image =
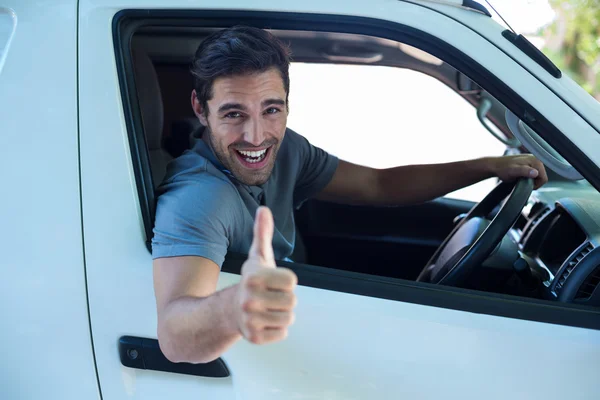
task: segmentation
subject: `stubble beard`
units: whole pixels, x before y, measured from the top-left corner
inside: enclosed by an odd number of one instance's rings
[[[225,148],[216,141],[208,125],[204,134],[208,136],[209,143],[217,158],[225,168],[231,172],[236,179],[243,184],[250,186],[260,186],[267,182],[273,171],[277,154],[281,143],[277,139],[268,140],[260,146],[270,145],[268,164],[259,170],[255,171],[250,170],[241,165],[235,153],[236,143],[231,144],[229,148]]]

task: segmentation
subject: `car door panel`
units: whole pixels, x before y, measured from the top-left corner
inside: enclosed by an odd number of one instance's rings
[[[297,211],[295,216],[297,225],[306,249],[306,263],[384,276],[415,280],[421,270],[454,226],[454,219],[461,214],[469,212],[473,202],[444,198],[437,200],[414,206],[396,207],[377,207],[344,205],[313,200],[309,200]]]
[[[299,270],[300,282],[297,293],[300,300],[296,310],[297,321],[285,341],[265,346],[257,346],[245,341],[239,342],[221,357],[233,374],[226,378],[203,378],[174,374],[121,368],[122,379],[110,386],[113,390],[104,392],[106,398],[158,399],[168,395],[197,396],[224,399],[292,399],[296,398],[385,399],[410,398],[434,399],[456,395],[469,399],[504,399],[507,392],[515,399],[530,399],[533,394],[542,398],[558,399],[563,397],[587,399],[587,393],[596,393],[600,386],[595,377],[594,357],[599,355],[596,345],[600,332],[580,328],[553,326],[553,334],[549,337],[547,324],[472,313],[321,289],[304,285],[316,285],[321,280],[313,270]],[[530,384],[558,373],[569,383],[568,387],[547,385],[539,387]],[[218,289],[239,283],[239,275],[223,272],[219,277]],[[555,357],[548,349],[569,347],[569,355]],[[590,360],[575,370],[567,365],[569,359]],[[582,397],[572,396],[572,387],[577,387]],[[351,275],[338,278],[338,283],[353,279]],[[119,395],[118,390],[127,391],[127,397]],[[478,376],[488,379],[473,378],[475,369]],[[586,353],[595,348],[591,356]]]

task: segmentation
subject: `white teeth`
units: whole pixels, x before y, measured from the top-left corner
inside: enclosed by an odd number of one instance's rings
[[[253,152],[255,151],[237,151],[244,156],[244,160],[248,163],[257,163],[262,161],[266,157],[266,153],[267,149],[260,151]]]
[[[241,155],[245,156],[244,159],[247,163],[255,163],[260,162],[266,157],[266,153],[268,149],[263,149],[265,150],[257,151],[242,151],[238,150],[238,151]]]
[[[265,150],[257,151],[238,151],[243,155],[251,157],[256,158],[257,158],[261,156],[266,153],[267,149],[263,149]]]

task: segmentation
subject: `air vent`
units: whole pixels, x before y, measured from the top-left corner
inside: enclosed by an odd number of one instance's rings
[[[547,206],[545,206],[538,212],[534,214],[527,225],[524,229],[521,238],[521,243],[524,243],[537,223],[547,214],[552,210]]]
[[[546,203],[545,203],[541,201],[537,201],[532,204],[532,205],[530,210],[527,216],[529,218],[535,216],[536,214],[544,209],[548,209],[549,208]]]
[[[555,293],[558,295],[568,277],[576,267],[594,248],[592,244],[588,242],[583,245],[577,253],[571,258],[558,279],[555,288]],[[579,290],[580,291],[586,286],[585,282]],[[597,286],[598,281],[597,279],[596,284]]]
[[[576,294],[574,299],[584,300],[589,299],[592,295],[594,291],[600,283],[600,266],[593,271],[583,283]],[[585,249],[576,258],[580,260],[584,258],[593,248],[592,244],[588,244]],[[584,251],[586,251],[584,255]]]
[[[598,267],[584,282],[576,294],[575,299],[585,300],[590,298],[594,291],[600,283],[600,267]]]

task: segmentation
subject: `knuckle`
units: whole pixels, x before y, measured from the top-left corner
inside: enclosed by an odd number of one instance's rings
[[[280,341],[286,338],[287,336],[287,330],[286,328],[282,328],[275,331],[271,331],[271,333],[269,339],[270,342],[275,342]]]
[[[291,312],[286,316],[286,319],[285,324],[288,326],[292,325],[295,321],[295,313]]]
[[[252,333],[248,336],[247,340],[252,343],[255,344],[261,344],[262,342],[262,337],[257,333]]]
[[[282,307],[285,307],[285,309],[292,309],[296,306],[297,302],[297,298],[294,293],[290,292],[286,293],[285,293],[282,299],[281,304]]]
[[[285,292],[276,291],[278,292],[271,291],[273,292],[266,293],[269,298],[269,303],[268,308],[276,308],[281,306],[285,304]]]
[[[296,295],[292,293],[291,300],[291,308],[295,308],[297,306],[298,300]]]
[[[291,281],[292,287],[295,287],[297,285],[298,281],[297,275],[294,272],[290,271],[291,275]]]
[[[262,276],[258,275],[254,275],[248,278],[247,277],[245,284],[247,288],[252,289],[256,289],[261,287],[263,283],[264,278]]]
[[[297,283],[297,276],[292,270],[288,269],[284,269],[282,270],[283,274],[283,278],[284,284],[290,288],[296,287]]]
[[[253,298],[251,298],[246,300],[242,303],[242,307],[243,311],[247,312],[251,312],[251,311],[256,309],[259,305],[257,300]]]
[[[272,284],[278,281],[278,273],[280,272],[275,269],[265,269],[263,273],[264,279],[267,284]]]
[[[257,334],[261,329],[262,328],[260,323],[257,318],[253,318],[251,317],[250,319],[249,317],[245,323],[245,326],[247,330],[251,335],[253,334]]]

